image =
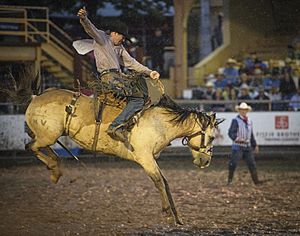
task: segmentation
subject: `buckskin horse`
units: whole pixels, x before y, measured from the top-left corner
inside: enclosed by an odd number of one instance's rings
[[[202,112],[196,109],[190,109],[182,108],[166,95],[162,95],[158,103],[145,110],[143,114],[128,134],[128,138],[134,150],[130,151],[123,142],[117,141],[111,138],[106,132],[108,126],[112,121],[122,110],[108,104],[104,106],[102,120],[99,131],[99,134],[95,151],[110,154],[138,163],[153,181],[161,196],[163,213],[169,223],[182,224],[170,191],[167,180],[160,169],[156,161],[162,150],[169,145],[171,141],[177,138],[183,138],[183,142],[190,148],[194,159],[194,164],[201,168],[208,166],[211,160],[214,135],[214,130],[221,121],[216,118],[216,113],[208,113]],[[94,139],[96,126],[94,112],[94,100],[84,95],[77,96],[73,91],[61,89],[50,89],[37,96],[31,96],[29,92],[24,92],[24,89],[18,89],[15,95],[21,94],[28,99],[29,94],[31,99],[27,100],[29,104],[26,110],[25,119],[28,127],[27,131],[32,140],[25,148],[31,149],[40,161],[41,160],[50,169],[52,182],[57,183],[62,174],[59,167],[58,158],[55,152],[50,146],[54,144],[62,135],[67,135],[84,149],[93,150]],[[76,97],[76,101],[72,103],[72,114],[67,113],[66,110],[73,98]]]

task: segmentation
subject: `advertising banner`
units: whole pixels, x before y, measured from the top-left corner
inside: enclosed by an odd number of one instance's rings
[[[254,135],[256,138],[258,144],[262,146],[270,146],[274,145],[283,146],[300,146],[300,112],[250,112],[247,116],[252,120],[254,128]],[[25,132],[25,119],[24,115],[2,115],[0,118],[0,150],[24,150],[26,145],[31,139]],[[237,113],[228,112],[224,113],[221,112],[216,114],[218,118],[225,118],[224,122],[220,124],[218,129],[215,134],[216,138],[214,142],[214,146],[229,146],[233,143],[228,136],[228,132],[232,119],[237,116]],[[75,148],[79,146],[67,137],[61,137],[60,140],[69,148]],[[172,146],[182,146],[181,139],[177,139],[172,142]],[[60,148],[56,143],[53,148]]]
[[[276,145],[280,146],[285,145],[287,146],[292,145],[300,146],[300,112],[251,112],[247,114],[252,121],[254,128],[254,135],[258,144],[264,146],[269,146]],[[228,131],[233,118],[237,117],[237,113],[229,112],[220,112],[216,114],[218,118],[225,118],[225,121],[219,125],[218,129],[215,134],[216,136],[214,143],[214,146],[229,146],[232,144],[232,140],[228,136]],[[182,146],[181,139],[177,139],[172,142],[172,146]]]

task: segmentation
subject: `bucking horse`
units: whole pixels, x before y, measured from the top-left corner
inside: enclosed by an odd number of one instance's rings
[[[213,153],[214,130],[222,120],[216,119],[216,113],[206,113],[197,109],[183,108],[176,103],[168,96],[163,94],[158,102],[147,109],[133,126],[128,134],[128,139],[134,150],[129,150],[124,143],[111,138],[106,132],[109,125],[122,110],[112,103],[104,105],[96,143],[95,139],[95,133],[97,126],[94,113],[95,105],[94,99],[71,90],[53,88],[45,91],[39,95],[32,95],[30,86],[17,88],[13,91],[6,91],[19,100],[26,100],[28,105],[25,115],[28,135],[32,138],[31,142],[26,144],[26,148],[32,150],[36,156],[40,160],[47,166],[51,173],[51,181],[57,183],[62,174],[59,164],[58,156],[51,147],[62,136],[68,136],[84,149],[114,155],[138,163],[151,179],[161,195],[163,213],[169,223],[183,224],[178,213],[166,178],[159,167],[156,161],[160,154],[174,139],[183,138],[183,143],[191,149],[194,164],[201,168],[208,167]],[[33,81],[27,77],[22,80]]]

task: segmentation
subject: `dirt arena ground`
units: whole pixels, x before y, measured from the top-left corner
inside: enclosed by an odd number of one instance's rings
[[[55,185],[49,182],[49,173],[43,165],[35,163],[1,168],[0,181],[0,235],[6,235],[137,235],[289,235],[300,235],[300,158],[285,158],[270,160],[257,160],[260,178],[266,182],[259,186],[254,186],[250,180],[250,176],[243,161],[239,166],[232,186],[226,187],[227,171],[227,160],[223,158],[214,158],[210,167],[204,170],[200,170],[193,166],[191,158],[173,160],[168,158],[158,161],[168,180],[176,204],[185,224],[179,227],[167,225],[162,219],[160,198],[153,184],[140,167],[135,164],[126,161],[102,162],[96,162],[81,160],[86,164],[86,168],[74,161],[66,160],[62,162],[64,174],[59,183]]]

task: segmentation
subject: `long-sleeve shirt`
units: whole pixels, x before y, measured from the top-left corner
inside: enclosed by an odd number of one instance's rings
[[[97,70],[101,73],[103,70],[112,69],[116,69],[120,70],[122,65],[127,68],[134,70],[138,72],[143,73],[150,75],[151,71],[150,69],[136,61],[133,57],[131,57],[124,47],[123,45],[117,46],[113,43],[109,36],[103,31],[96,28],[87,17],[80,20],[80,22],[84,28],[87,34],[94,39],[94,55],[95,57]]]
[[[253,133],[253,125],[252,121],[248,118],[247,121],[243,120],[241,116],[239,114],[237,117],[232,120],[231,125],[228,132],[229,137],[232,139],[233,143],[233,149],[240,147],[256,147],[257,144]],[[242,139],[242,142],[237,141]]]

